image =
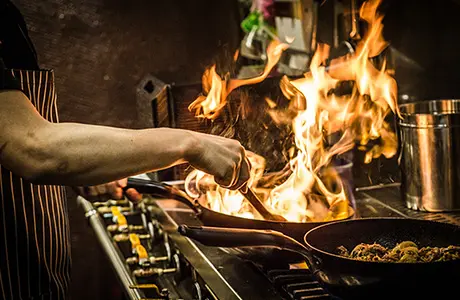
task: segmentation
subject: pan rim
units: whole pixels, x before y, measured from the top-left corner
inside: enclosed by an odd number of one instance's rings
[[[341,220],[321,225],[311,229],[305,233],[303,241],[307,248],[308,248],[308,252],[316,251],[324,255],[357,263],[364,265],[400,265],[407,266],[424,265],[428,264],[433,265],[441,265],[449,263],[453,263],[460,264],[460,259],[456,260],[432,262],[400,262],[378,261],[367,261],[350,258],[337,254],[325,251],[311,245],[307,240],[308,235],[315,231],[315,230],[319,230],[323,227],[332,226],[337,225],[341,223],[345,223],[361,221],[379,220],[383,221],[406,220],[417,221],[423,223],[427,223],[438,224],[460,228],[460,226],[454,224],[432,220],[424,220],[415,218],[407,217],[365,217],[367,218],[351,219]]]
[[[252,222],[258,223],[260,222],[266,224],[276,224],[280,225],[289,224],[300,224],[298,225],[309,224],[319,226],[325,225],[329,223],[334,223],[353,219],[356,215],[356,211],[350,204],[348,207],[348,216],[344,218],[327,221],[312,221],[302,222],[286,221],[268,220],[248,218],[243,217],[224,213],[216,211],[204,205],[198,201],[198,199],[193,200],[199,207],[199,209],[207,210],[214,213],[235,219],[236,217],[239,221],[244,220],[249,220]]]

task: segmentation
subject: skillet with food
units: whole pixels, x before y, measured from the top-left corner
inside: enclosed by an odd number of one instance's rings
[[[364,218],[333,222],[315,227],[307,232],[302,243],[279,232],[267,230],[257,230],[222,228],[179,226],[179,232],[183,235],[209,246],[230,247],[271,247],[288,250],[302,255],[317,280],[333,295],[343,299],[427,299],[427,295],[436,295],[437,300],[450,293],[457,293],[457,286],[460,281],[460,262],[458,250],[460,245],[460,227],[456,225],[432,221],[406,218]],[[425,260],[409,259],[379,260],[370,258],[369,254],[361,257],[351,257],[351,253],[358,246],[379,245],[391,252],[397,245],[415,248],[412,243],[416,244],[418,250],[451,249],[453,255],[428,259],[425,252],[411,254],[425,256]],[[400,253],[397,257],[401,258],[407,253]]]

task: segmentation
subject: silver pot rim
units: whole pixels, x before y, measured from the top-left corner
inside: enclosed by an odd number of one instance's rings
[[[436,99],[434,100],[428,100],[412,102],[399,105],[400,113],[402,118],[399,121],[399,125],[403,127],[418,128],[443,128],[460,127],[460,99]]]
[[[460,114],[460,99],[436,99],[432,100],[424,100],[400,104],[399,107],[401,115],[441,115]]]

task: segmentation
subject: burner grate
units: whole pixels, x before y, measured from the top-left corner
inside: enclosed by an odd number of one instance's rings
[[[260,266],[256,266],[268,279],[285,297],[285,299],[300,300],[330,300],[334,298],[323,289],[318,281],[317,282],[309,269],[278,269],[266,270]]]
[[[362,195],[368,198],[381,203],[385,203],[395,210],[400,214],[406,217],[449,223],[456,225],[460,225],[460,216],[459,212],[428,212],[415,210],[407,208],[404,202],[400,200],[400,195],[399,188],[395,189],[385,188],[386,189],[363,192]]]

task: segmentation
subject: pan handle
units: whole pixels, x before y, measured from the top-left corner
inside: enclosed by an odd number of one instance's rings
[[[186,205],[195,211],[195,213],[200,213],[199,208],[195,204],[195,200],[190,197],[183,191],[172,186],[167,184],[154,181],[136,178],[128,178],[126,187],[123,188],[124,192],[128,189],[132,188],[136,189],[139,193],[144,194],[149,194],[153,196],[160,197],[159,199],[163,198],[176,200]]]
[[[247,229],[227,228],[200,226],[194,226],[180,225],[178,230],[181,235],[188,237],[208,246],[223,247],[269,247],[287,250],[298,253],[308,258],[309,254],[308,249],[303,245],[294,239],[279,232],[271,230],[257,230]]]

